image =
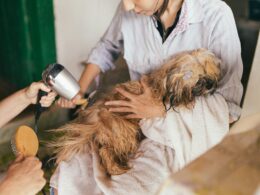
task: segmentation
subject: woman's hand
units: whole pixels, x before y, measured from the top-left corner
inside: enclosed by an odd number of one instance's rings
[[[60,107],[67,108],[75,108],[76,104],[77,101],[83,98],[83,95],[80,93],[78,93],[72,100],[68,100],[62,97],[59,98],[57,102],[57,103]]]
[[[44,174],[41,168],[42,164],[36,157],[31,157],[23,158],[20,154],[17,158],[9,168],[7,172],[7,174],[3,182],[1,183],[0,188],[0,194],[8,194],[27,195],[31,195],[35,194],[41,190],[44,186],[46,182],[44,178]]]
[[[42,97],[40,101],[41,106],[45,107],[49,107],[55,99],[55,98],[57,94],[54,92],[50,92],[51,90],[41,82],[33,82],[29,87],[25,89],[25,96],[29,103],[35,104],[36,103],[39,90],[41,90],[49,93],[48,94],[48,95]]]
[[[109,101],[104,104],[107,105],[112,106],[116,106],[117,107],[110,108],[109,111],[114,112],[123,112],[132,113],[126,116],[128,118],[140,119],[158,117],[163,117],[165,114],[165,110],[163,104],[159,102],[157,102],[153,99],[152,94],[150,88],[146,85],[144,81],[140,81],[144,89],[144,93],[140,95],[135,95],[128,92],[122,89],[118,88],[116,90],[121,94],[130,100],[128,101],[119,100],[113,101]]]

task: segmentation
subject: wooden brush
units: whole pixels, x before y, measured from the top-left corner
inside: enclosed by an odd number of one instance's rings
[[[39,142],[36,134],[33,129],[27,126],[20,126],[16,131],[11,140],[11,146],[13,151],[15,155],[21,154],[25,157],[32,156],[36,156],[39,146]]]

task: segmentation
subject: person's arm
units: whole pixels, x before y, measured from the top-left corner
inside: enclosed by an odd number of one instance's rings
[[[79,81],[80,89],[82,94],[84,94],[87,90],[94,79],[100,74],[101,70],[98,65],[94,64],[87,64],[83,72]]]
[[[243,88],[241,82],[243,67],[241,56],[241,50],[240,41],[238,35],[234,18],[231,9],[223,2],[222,6],[221,6],[216,15],[216,17],[212,17],[210,23],[215,25],[211,26],[210,42],[209,49],[218,57],[222,60],[221,67],[221,78],[217,92],[223,96],[228,104],[230,117],[230,123],[238,119],[241,113],[240,103],[243,91]]]
[[[33,157],[29,157],[24,159],[22,156],[18,156],[14,163],[10,166],[7,172],[7,174],[3,181],[0,184],[0,194],[3,195],[9,194],[10,195],[33,195],[40,191],[42,189],[46,182],[43,176],[44,174],[42,170],[41,169],[41,163],[37,158]]]
[[[85,94],[90,85],[94,79],[98,76],[100,72],[105,72],[110,69],[114,69],[114,62],[120,54],[123,48],[123,39],[121,31],[121,26],[124,15],[122,4],[120,3],[116,13],[112,20],[111,24],[103,36],[94,48],[92,49],[86,62],[86,66],[83,72],[79,81],[80,86],[81,90],[79,94],[71,101],[66,100],[65,98],[61,98],[57,101],[58,105],[62,107],[71,108],[75,107],[75,101],[81,98],[83,94]]]
[[[45,86],[42,82],[37,82],[33,83],[27,88],[21,90],[8,97],[2,101],[0,103],[0,128],[16,116],[25,109],[28,105],[37,103],[36,102],[36,101],[39,89],[44,90],[42,91],[50,92],[47,96],[42,97],[40,101],[41,105],[45,107],[46,107],[50,106],[54,99],[56,95],[53,91],[51,93],[49,88]]]

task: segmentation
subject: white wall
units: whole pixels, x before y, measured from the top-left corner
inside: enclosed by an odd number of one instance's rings
[[[83,69],[83,67],[80,63],[87,58],[88,54],[91,49],[100,38],[103,34],[108,26],[115,12],[120,0],[54,0],[54,7],[56,35],[57,61],[62,64],[78,79]]]
[[[257,113],[260,113],[260,33],[259,35],[258,41],[257,45],[253,62],[249,79],[247,87],[247,92],[246,90],[245,98],[242,111],[242,117]]]

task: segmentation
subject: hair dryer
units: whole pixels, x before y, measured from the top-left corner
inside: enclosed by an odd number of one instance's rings
[[[74,77],[72,75],[65,67],[60,64],[58,64],[54,63],[47,66],[47,68],[43,71],[42,75],[42,79],[44,83],[58,94],[63,97],[69,100],[73,99],[79,92],[80,91],[80,87],[78,83]]]

